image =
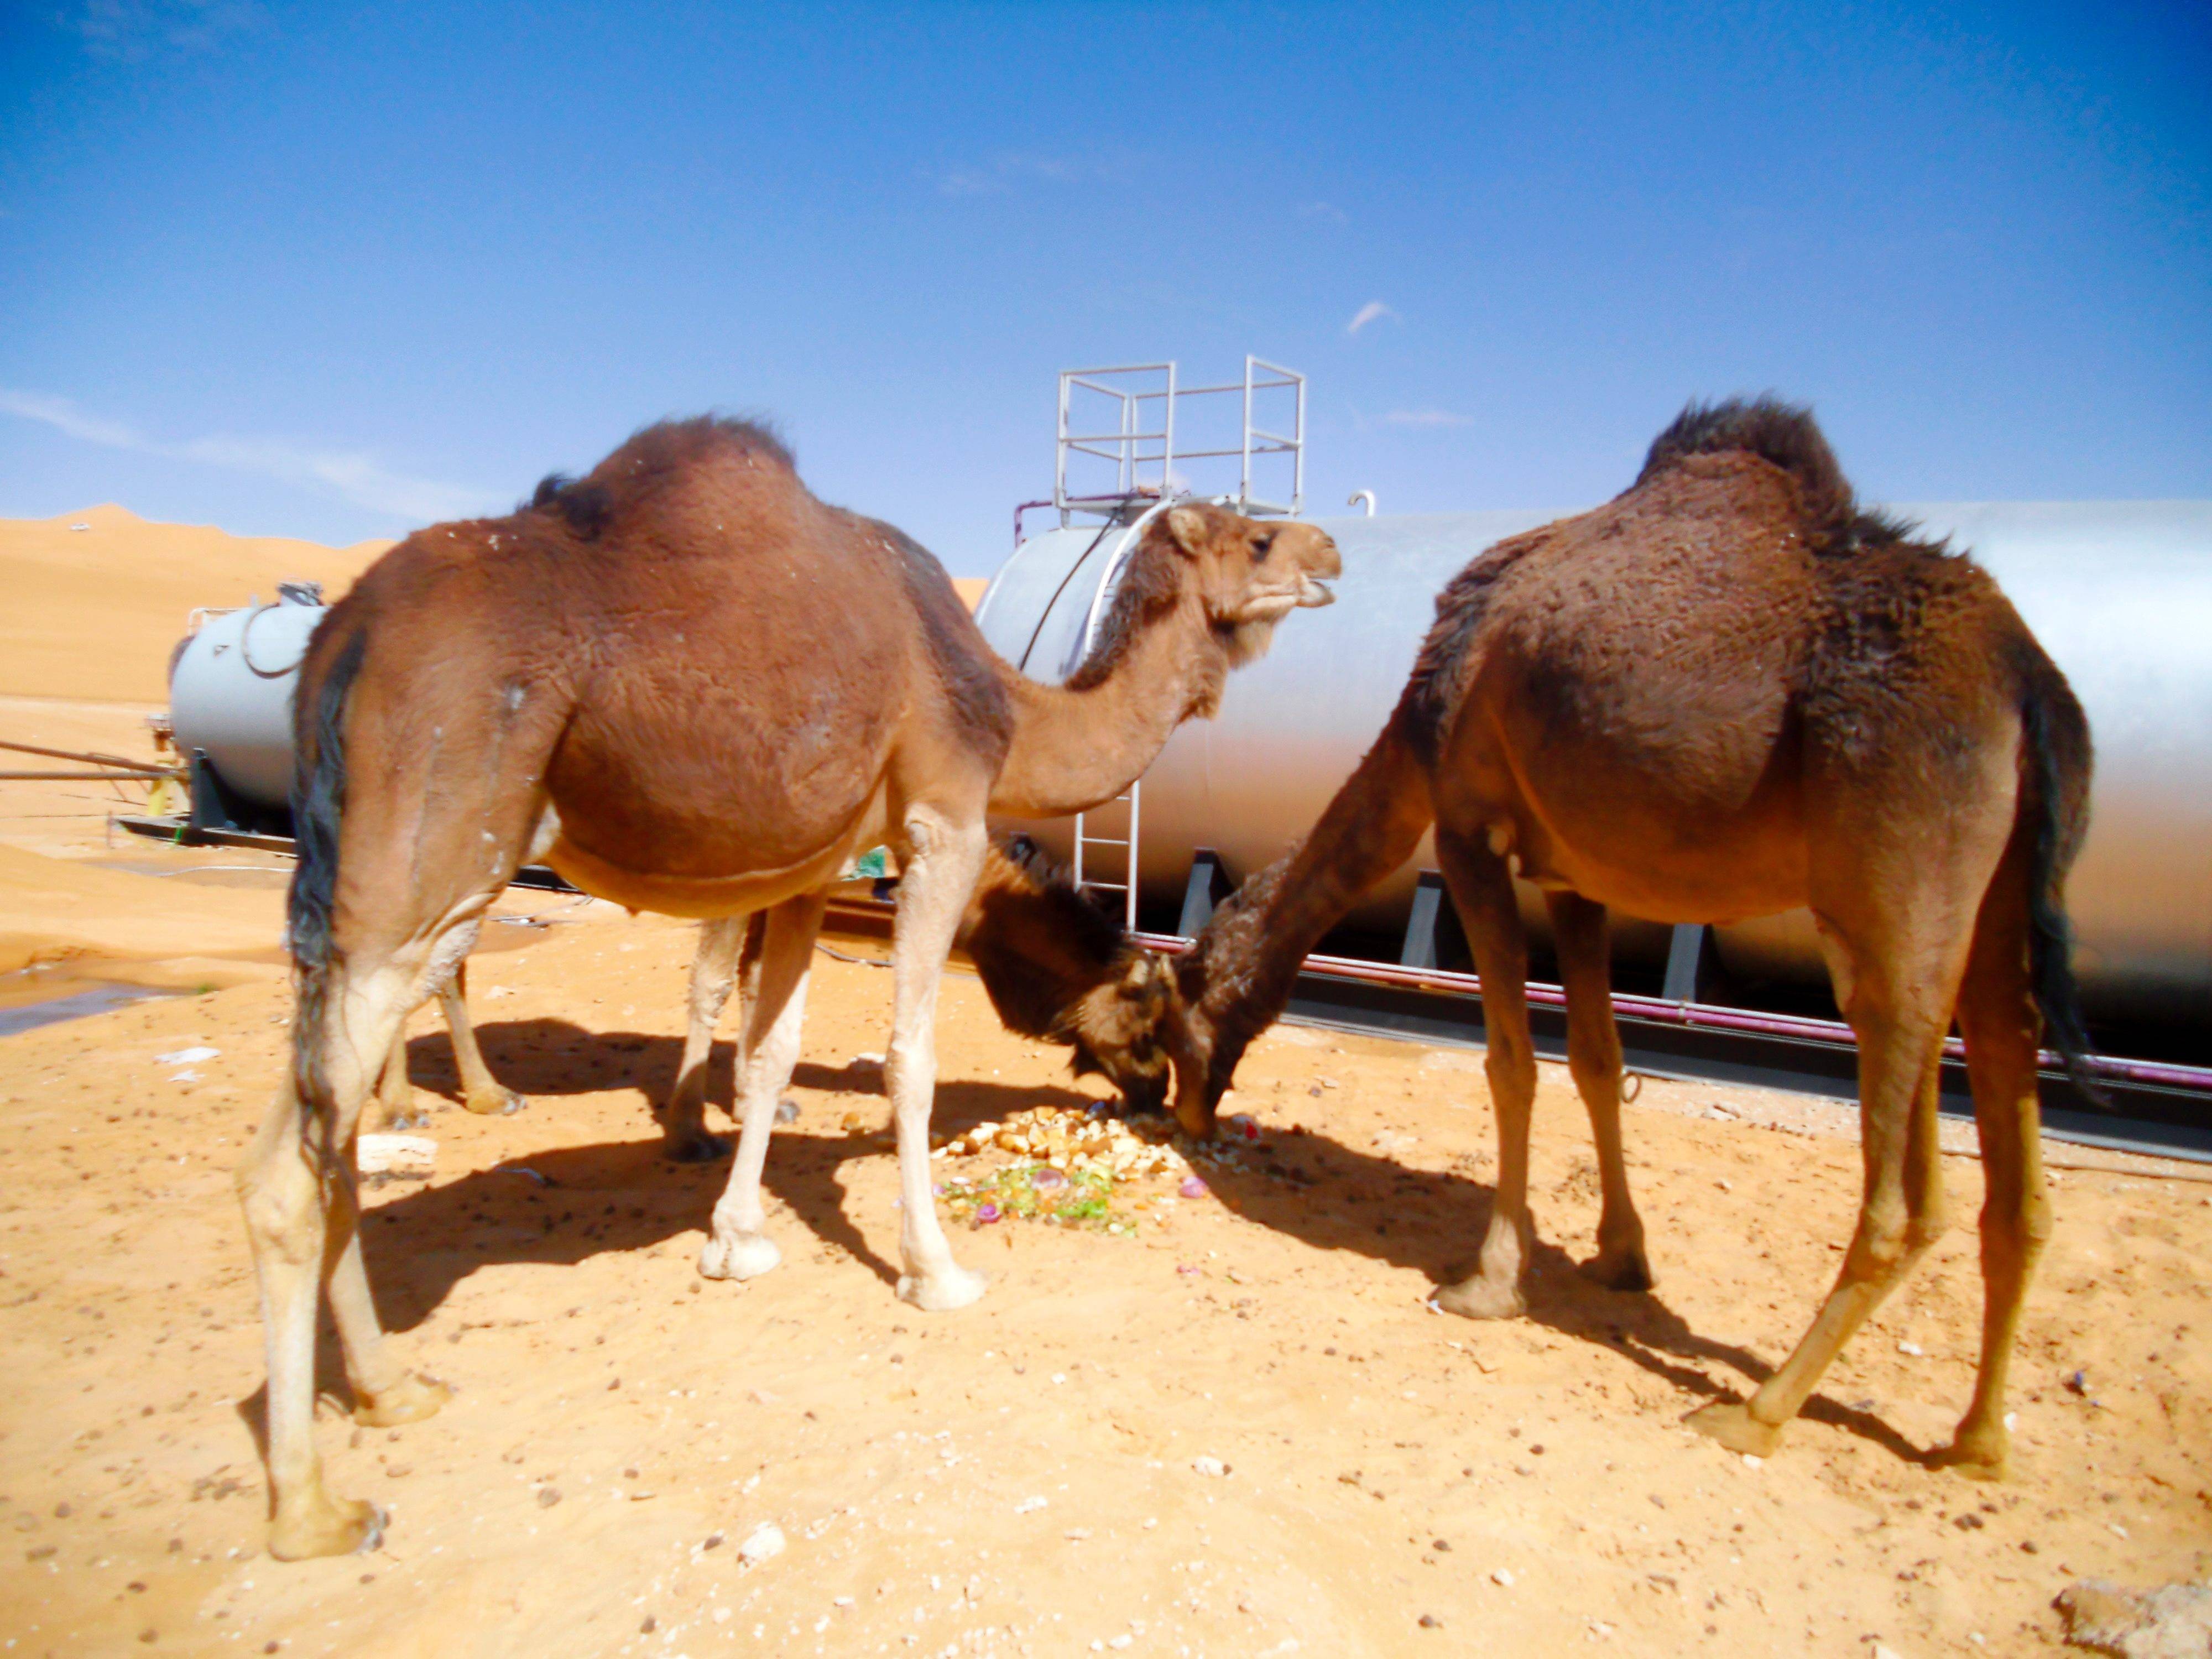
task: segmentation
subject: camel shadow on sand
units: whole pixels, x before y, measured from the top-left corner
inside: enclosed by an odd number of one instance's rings
[[[631,1033],[592,1034],[563,1021],[540,1019],[481,1025],[478,1036],[498,1077],[532,1100],[549,1146],[462,1180],[400,1193],[370,1191],[363,1245],[386,1328],[404,1332],[423,1322],[460,1281],[486,1265],[573,1265],[605,1251],[633,1251],[702,1232],[727,1178],[728,1164],[680,1164],[665,1159],[649,1109],[673,1085],[682,1040]],[[1463,1275],[1488,1223],[1494,1189],[1458,1173],[1412,1169],[1310,1128],[1272,1138],[1246,1170],[1210,1170],[1205,1177],[1217,1199],[1240,1217],[1325,1250],[1349,1250],[1445,1284]],[[1725,1397],[1698,1364],[1723,1364],[1755,1386],[1773,1368],[1747,1350],[1700,1335],[1656,1292],[1613,1292],[1589,1279],[1559,1244],[1539,1237],[1529,1264],[1527,1317],[1565,1336],[1614,1352],[1691,1395]],[[890,1152],[880,1070],[800,1063],[793,1080],[799,1087],[873,1099],[817,1103],[799,1123],[779,1127],[763,1184],[823,1246],[848,1253],[890,1285],[898,1272],[872,1249],[848,1217],[844,1164]],[[933,1127],[946,1133],[1041,1103],[1089,1105],[1090,1097],[1064,1088],[1017,1086],[947,1075],[940,1080]],[[635,1139],[562,1146],[555,1126],[560,1096],[637,1089],[640,1132]],[[1928,1455],[1879,1418],[1816,1393],[1802,1413],[1916,1462]],[[450,1047],[442,1032],[411,1042],[409,1070],[417,1089],[458,1097]],[[710,1063],[709,1101],[728,1111],[732,1047],[719,1043]],[[834,1127],[848,1111],[867,1120],[863,1129]]]

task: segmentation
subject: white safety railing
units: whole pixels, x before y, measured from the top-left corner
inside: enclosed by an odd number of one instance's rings
[[[1065,371],[1059,375],[1054,505],[1065,527],[1079,512],[1118,518],[1143,504],[1200,490],[1178,471],[1181,463],[1237,460],[1236,490],[1219,492],[1231,504],[1247,514],[1295,515],[1303,508],[1305,380],[1303,374],[1248,354],[1242,381],[1201,386],[1182,386],[1176,362]],[[1233,396],[1240,399],[1241,417],[1236,447],[1177,445],[1177,420],[1195,415],[1188,400]],[[1278,477],[1286,465],[1290,488],[1286,501],[1259,494],[1255,476],[1273,457]],[[1289,416],[1287,432],[1255,423],[1262,404],[1271,404]],[[1091,479],[1071,479],[1071,471],[1089,471]],[[1103,419],[1091,416],[1103,400]]]

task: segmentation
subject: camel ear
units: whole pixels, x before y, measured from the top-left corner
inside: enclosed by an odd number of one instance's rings
[[[1164,515],[1170,538],[1186,553],[1194,556],[1198,554],[1206,538],[1206,522],[1204,515],[1194,508],[1176,506]]]

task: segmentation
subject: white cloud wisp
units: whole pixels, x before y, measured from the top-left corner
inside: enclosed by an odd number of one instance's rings
[[[1400,315],[1391,307],[1378,299],[1369,302],[1360,308],[1347,324],[1346,332],[1350,336],[1357,336],[1370,325],[1383,319],[1398,319]]]
[[[318,450],[277,440],[245,439],[220,434],[174,443],[149,439],[128,426],[85,413],[68,399],[0,388],[0,411],[40,422],[70,437],[110,448],[260,475],[288,483],[329,491],[357,506],[421,524],[483,512],[496,506],[496,499],[486,492],[392,471],[365,453]]]

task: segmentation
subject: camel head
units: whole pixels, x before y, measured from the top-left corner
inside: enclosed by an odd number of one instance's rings
[[[1164,1109],[1172,1067],[1165,1036],[1173,1024],[1176,995],[1173,974],[1165,960],[1133,946],[1120,975],[1085,994],[1068,1013],[1061,1030],[1074,1048],[1071,1066],[1077,1076],[1093,1073],[1103,1076],[1122,1094],[1125,1111],[1153,1113]]]
[[[1216,505],[1194,502],[1171,507],[1158,520],[1158,534],[1191,562],[1206,615],[1224,641],[1231,667],[1243,665],[1266,652],[1275,624],[1296,608],[1327,605],[1334,597],[1323,582],[1341,574],[1341,558],[1333,538],[1313,525],[1293,520],[1251,519]]]

